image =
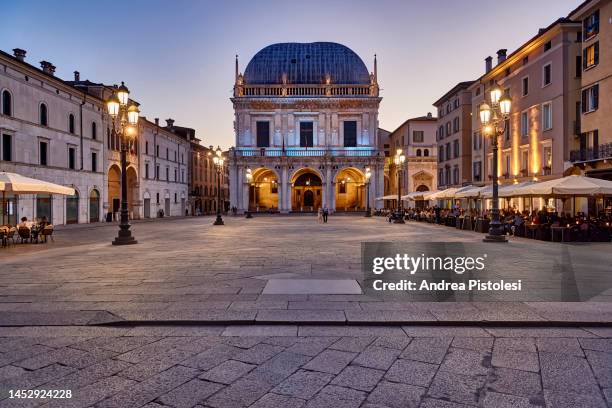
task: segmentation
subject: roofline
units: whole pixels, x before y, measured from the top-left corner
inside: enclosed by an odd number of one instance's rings
[[[558,26],[567,25],[581,25],[581,23],[572,21],[564,17],[560,17],[545,28],[539,30],[537,34],[525,42],[514,51],[502,62],[493,67],[490,71],[485,73],[475,80],[470,87],[474,85],[474,83],[482,83],[483,78],[494,76],[502,69],[504,69],[513,62],[512,60],[529,46]]]
[[[446,99],[451,95],[461,90],[469,88],[475,81],[476,80],[472,80],[470,81],[465,81],[461,82],[456,85],[451,89],[445,93],[445,94],[432,104],[432,105],[437,107],[438,104],[441,104],[442,101]]]
[[[433,118],[422,117],[418,117],[410,118],[406,120],[394,130],[390,132],[390,136],[396,132],[405,125],[410,122],[437,122],[438,117],[431,117]]]
[[[571,19],[572,19],[574,15],[579,13],[583,9],[589,6],[593,5],[599,1],[600,0],[586,0],[569,13],[567,17]]]
[[[79,89],[68,81],[54,75],[46,72],[39,68],[25,61],[23,61],[8,53],[0,49],[0,56],[4,57],[8,59],[12,62],[17,64],[47,78],[68,88],[73,92],[79,95],[85,95],[90,98],[103,104],[106,102],[94,95],[92,95]]]

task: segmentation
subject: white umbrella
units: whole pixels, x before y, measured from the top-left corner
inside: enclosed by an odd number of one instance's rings
[[[471,185],[469,186],[463,187],[456,191],[455,196],[457,198],[474,198],[479,196],[479,192],[484,187],[480,186],[475,186]]]
[[[374,200],[379,200],[377,201],[384,200],[397,200],[397,195],[387,195],[382,197],[378,197]]]
[[[419,200],[423,200],[425,195],[431,194],[433,192],[429,191],[415,191],[417,192],[412,192],[408,194],[401,197],[401,199],[406,201],[407,200],[414,201]]]
[[[43,193],[67,195],[74,195],[75,191],[74,188],[64,186],[23,176],[15,173],[4,172],[0,172],[0,191],[7,192],[11,192],[17,194],[34,194]]]
[[[527,185],[517,188],[512,190],[512,196],[591,196],[612,195],[612,181],[576,175],[571,175],[565,177]]]
[[[460,189],[452,187],[439,192],[429,197],[430,200],[435,199],[451,199],[455,197],[455,193]]]
[[[530,181],[525,181],[527,182],[523,182],[515,184],[506,185],[499,189],[499,197],[508,198],[517,196],[516,192],[525,187],[534,184],[534,182]],[[485,198],[490,198],[491,195],[492,197],[492,192],[490,195]]]
[[[73,188],[60,185],[27,177],[14,173],[4,172],[0,172],[0,191],[2,191],[2,206],[6,202],[5,197],[6,192],[10,192],[16,194],[34,194],[43,193],[67,195],[74,195],[75,191]],[[4,224],[4,215],[6,211],[3,207],[3,217],[2,221]]]

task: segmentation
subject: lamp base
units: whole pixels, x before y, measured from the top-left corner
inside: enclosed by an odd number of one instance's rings
[[[112,245],[131,245],[136,244],[139,242],[133,238],[135,237],[130,236],[128,237],[121,237],[117,236],[112,242]]]
[[[253,217],[250,211],[247,211],[246,214],[245,218],[249,219],[252,218],[253,218]]]
[[[219,215],[218,215],[214,223],[212,224],[215,225],[224,225],[224,222],[221,216]]]
[[[506,236],[504,235],[495,235],[487,234],[484,239],[483,237],[483,242],[503,243],[507,243],[508,241]]]

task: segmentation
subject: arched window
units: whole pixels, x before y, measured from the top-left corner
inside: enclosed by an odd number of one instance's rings
[[[39,110],[40,121],[39,121],[41,126],[48,126],[48,111],[47,106],[45,103],[41,103]]]
[[[428,157],[429,155],[429,149],[424,149],[424,157]]]
[[[89,222],[96,222],[100,221],[100,195],[97,189],[93,189],[90,194],[89,201]]]
[[[75,119],[73,114],[69,114],[69,119],[68,117],[69,124],[68,129],[70,133],[74,134],[75,132]]]
[[[71,196],[66,196],[66,218],[65,220],[66,224],[74,224],[78,223],[79,203],[79,194],[75,189],[75,194]]]
[[[422,155],[421,149],[417,149],[416,152],[416,156],[419,157]]]
[[[8,90],[4,90],[2,93],[2,114],[8,116],[12,116],[12,96],[10,92]]]
[[[91,129],[91,136],[93,140],[96,140],[97,138],[97,126],[96,122],[92,122]]]

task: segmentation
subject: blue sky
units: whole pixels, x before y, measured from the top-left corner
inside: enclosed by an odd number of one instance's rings
[[[82,79],[108,83],[126,82],[134,98],[141,103],[142,114],[150,118],[174,118],[178,125],[193,127],[205,145],[233,145],[233,110],[229,100],[234,80],[234,55],[239,54],[241,72],[255,52],[269,44],[279,42],[333,41],[347,45],[360,55],[372,71],[374,53],[378,55],[379,80],[383,97],[379,119],[381,127],[392,131],[406,119],[433,111],[432,103],[458,82],[477,78],[484,71],[484,58],[502,48],[512,51],[556,19],[565,16],[581,2],[574,0],[515,0],[506,2],[474,0],[465,0],[289,1],[254,0],[216,1],[177,0],[173,1],[30,1],[0,0],[2,19],[0,26],[0,49],[9,52],[16,47],[27,49],[27,61],[36,65],[43,59],[56,64],[58,77],[70,79],[74,70],[80,71]]]

